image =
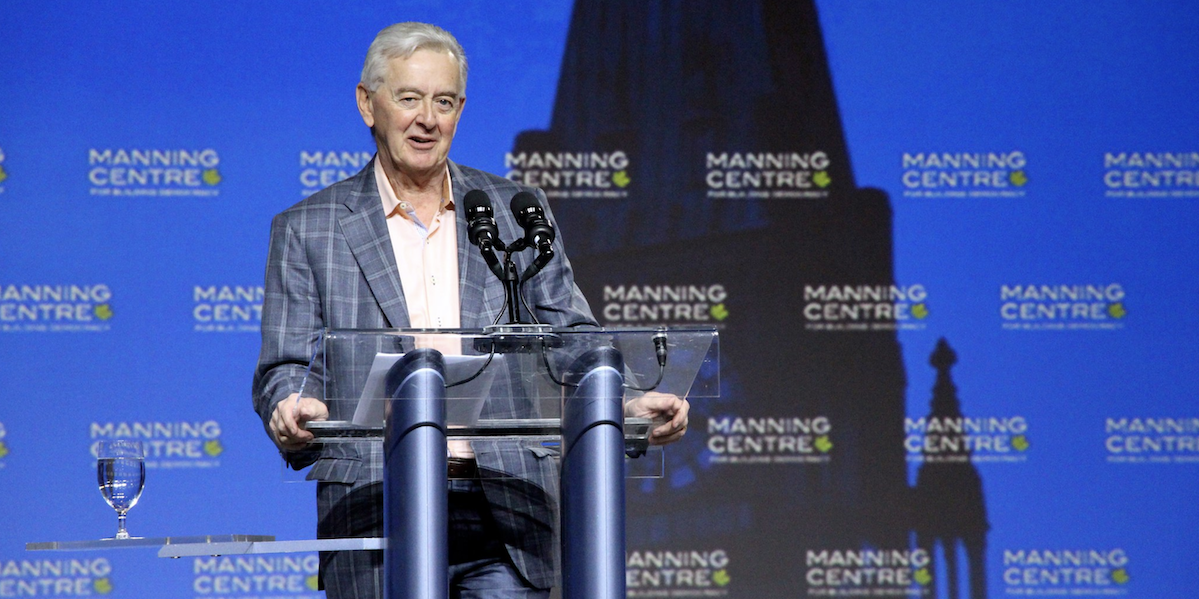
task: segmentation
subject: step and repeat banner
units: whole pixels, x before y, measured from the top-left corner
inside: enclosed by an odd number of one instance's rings
[[[629,483],[628,596],[773,598],[863,596],[955,597],[1078,596],[1165,598],[1199,596],[1195,533],[1199,528],[1199,239],[1198,6],[1187,2],[839,2],[831,0],[564,0],[537,2],[460,2],[8,3],[0,15],[0,460],[0,597],[316,598],[316,554],[158,559],[152,549],[26,553],[26,542],[96,539],[114,534],[117,520],[97,490],[95,446],[105,439],[138,438],[147,446],[145,492],[128,517],[133,535],[269,534],[288,540],[315,536],[314,487],[287,475],[250,404],[250,381],[258,350],[267,239],[271,215],[368,165],[374,145],[353,104],[365,48],[383,26],[406,19],[434,22],[456,33],[472,68],[452,159],[546,190],[582,289],[604,326],[712,325],[721,331],[720,398],[694,400],[690,433],[666,453],[666,477]]]

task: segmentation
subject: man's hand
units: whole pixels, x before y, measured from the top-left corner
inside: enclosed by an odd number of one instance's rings
[[[654,423],[659,425],[650,431],[649,440],[650,445],[662,445],[677,441],[685,434],[688,424],[689,403],[675,395],[656,392],[649,392],[631,400],[625,406],[625,416],[630,417],[650,417]]]
[[[297,404],[298,393],[293,393],[284,400],[278,403],[269,423],[272,438],[279,448],[286,451],[292,451],[302,449],[314,439],[314,435],[310,432],[301,428],[304,423],[314,420],[326,420],[329,415],[328,410],[324,403],[314,398],[308,397],[301,398]]]

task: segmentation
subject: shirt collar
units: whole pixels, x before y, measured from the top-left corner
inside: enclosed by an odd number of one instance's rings
[[[409,220],[415,221],[415,208],[408,203],[399,201],[388,180],[380,160],[376,158],[374,166],[374,173],[378,190],[385,214],[387,218],[398,215]],[[442,202],[438,212],[456,209],[453,200],[452,182],[449,167],[447,162],[444,188],[442,198]]]

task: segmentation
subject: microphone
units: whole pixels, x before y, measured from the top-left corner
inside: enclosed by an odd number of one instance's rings
[[[490,270],[501,280],[505,279],[504,268],[500,264],[494,250],[498,247],[502,252],[505,248],[503,243],[499,239],[499,231],[494,215],[490,200],[486,192],[477,189],[466,192],[464,199],[464,208],[466,213],[469,242],[480,248],[481,253]]]
[[[552,243],[555,238],[555,233],[536,197],[530,192],[523,191],[516,194],[510,202],[510,207],[516,218],[517,222],[525,231],[525,235],[523,239],[527,245],[537,248],[538,254],[521,275],[522,282],[527,280],[542,270],[554,256]]]
[[[664,330],[660,330],[653,335],[652,340],[655,350],[655,354],[659,367],[663,368],[666,362],[668,349],[667,348],[667,335]]]
[[[484,250],[490,249],[498,240],[499,232],[490,200],[486,192],[475,189],[467,192],[464,198],[465,209],[468,226],[468,238],[470,242]]]
[[[516,194],[510,202],[510,207],[516,218],[517,222],[525,231],[525,240],[528,245],[538,248],[540,253],[552,255],[551,245],[556,235],[535,195],[525,190]]]

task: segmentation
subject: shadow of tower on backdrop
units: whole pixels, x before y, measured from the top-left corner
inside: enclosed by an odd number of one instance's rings
[[[885,192],[856,186],[813,1],[704,0],[683,4],[661,0],[578,0],[575,5],[550,128],[520,133],[508,158],[512,177],[544,188],[567,238],[579,283],[605,326],[718,325],[722,330],[722,399],[694,405],[693,431],[669,455],[670,477],[642,494],[630,486],[630,550],[640,547],[725,547],[743,566],[735,589],[761,597],[792,596],[806,585],[802,561],[808,549],[908,548],[907,473],[903,446],[904,376],[894,320],[883,316],[847,330],[830,330],[819,309],[807,308],[824,289],[886,289],[893,285],[891,209]],[[704,438],[715,417],[785,423],[822,417],[830,426],[825,449],[767,453],[754,463],[714,464]],[[662,301],[671,294],[685,301]]]

